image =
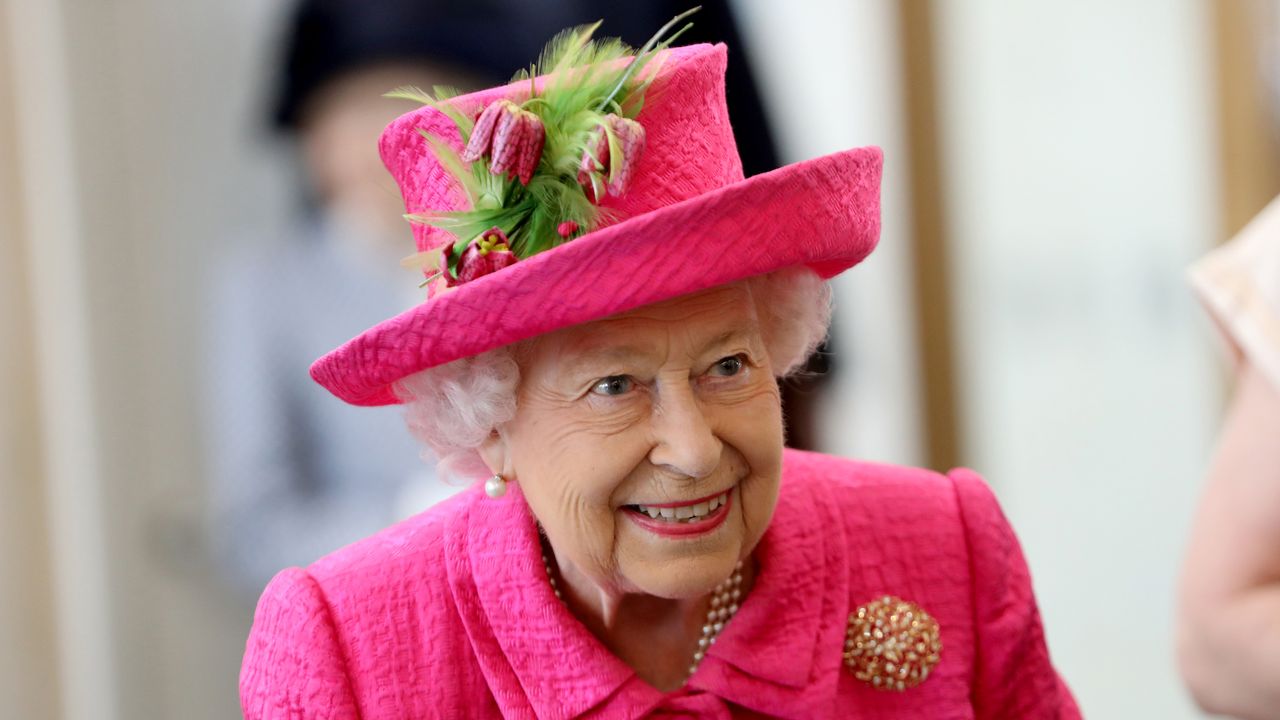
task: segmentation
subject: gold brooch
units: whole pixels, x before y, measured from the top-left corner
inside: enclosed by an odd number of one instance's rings
[[[916,604],[896,597],[886,596],[859,607],[850,615],[844,650],[844,661],[856,678],[878,689],[902,691],[924,682],[940,658],[942,646],[937,621]]]

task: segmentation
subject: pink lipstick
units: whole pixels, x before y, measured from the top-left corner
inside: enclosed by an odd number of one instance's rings
[[[672,503],[632,505],[626,507],[626,516],[643,529],[663,537],[684,538],[707,534],[719,527],[727,517],[732,504],[733,489],[697,500]]]

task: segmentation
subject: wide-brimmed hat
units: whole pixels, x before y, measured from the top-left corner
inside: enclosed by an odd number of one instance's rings
[[[343,401],[364,407],[399,403],[393,384],[413,373],[549,332],[780,269],[805,265],[826,279],[858,263],[872,251],[879,237],[882,152],[874,146],[839,152],[744,179],[726,107],[724,85],[727,50],[724,45],[693,45],[649,53],[646,72],[628,78],[645,88],[641,105],[619,106],[592,132],[560,132],[530,99],[567,81],[554,73],[431,104],[397,119],[384,131],[380,144],[381,157],[401,188],[418,249],[437,276],[427,301],[375,326],[313,363],[311,376]],[[595,220],[547,225],[549,207],[543,190],[536,219],[514,219],[498,205],[547,185],[563,188],[579,182]],[[539,156],[544,145],[579,141],[584,149],[581,169]],[[479,197],[463,176],[471,167],[481,175],[493,167],[500,197]],[[494,123],[509,122],[503,147],[487,144]],[[501,218],[492,230],[474,234],[474,216]],[[557,175],[530,183],[532,176]]]

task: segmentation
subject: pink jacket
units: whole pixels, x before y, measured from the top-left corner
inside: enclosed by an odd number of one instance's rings
[[[496,503],[475,489],[310,566],[280,572],[259,602],[240,677],[241,701],[247,719],[632,718],[647,716],[699,718],[1029,719],[1080,718],[1075,703],[1050,662],[1027,568],[1016,539],[989,489],[975,473],[960,469],[947,475],[788,451],[776,514],[756,553],[760,571],[751,592],[685,687],[668,695],[653,689],[599,643],[553,595],[543,568],[534,522],[518,490]],[[903,692],[879,691],[856,679],[841,661],[850,610],[886,594],[916,602],[938,620],[943,646],[941,660],[925,682]]]

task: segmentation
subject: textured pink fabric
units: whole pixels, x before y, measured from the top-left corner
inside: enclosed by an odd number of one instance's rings
[[[1026,566],[1015,537],[989,489],[974,473],[960,469],[946,476],[922,470],[874,465],[788,450],[778,508],[756,554],[759,570],[755,586],[685,688],[666,695],[650,687],[603,647],[551,593],[541,560],[535,525],[518,488],[496,503],[476,488],[426,513],[321,560],[308,569],[283,571],[268,587],[260,602],[241,673],[241,700],[248,720],[479,718],[699,718],[1026,719],[1079,718],[1074,700],[1050,663]],[[879,692],[858,681],[841,663],[849,610],[887,593],[918,603],[938,620],[944,645],[941,662],[923,685],[900,693]]]
[[[879,234],[882,155],[878,148],[863,148],[830,155],[743,180],[724,97],[725,46],[694,45],[669,52],[639,118],[646,128],[647,142],[629,191],[611,204],[624,220],[444,293],[369,330],[318,360],[310,370],[313,378],[343,400],[360,406],[399,403],[390,384],[417,371],[564,327],[598,319],[641,306],[786,267],[808,265],[827,278],[861,261],[875,247]],[[401,188],[409,212],[459,208],[458,192],[419,134],[419,128],[437,134],[462,149],[456,129],[438,110],[425,108],[397,119],[383,134],[380,152]],[[476,108],[499,97],[517,97],[528,88],[523,84],[458,98],[459,105]],[[420,250],[439,246],[447,235],[420,225],[414,231]]]

